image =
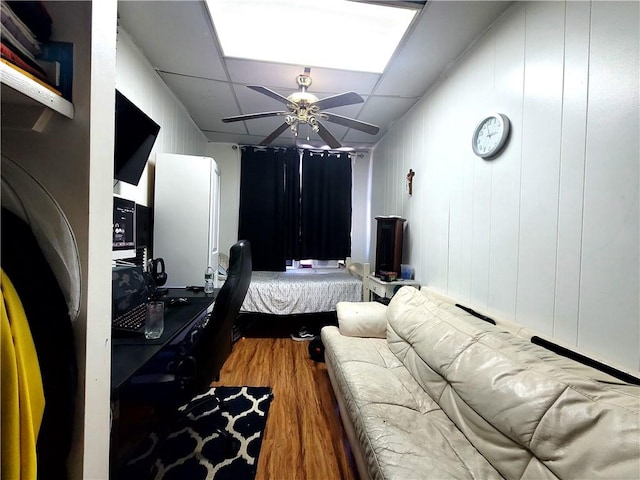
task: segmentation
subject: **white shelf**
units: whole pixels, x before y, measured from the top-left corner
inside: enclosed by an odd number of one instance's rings
[[[418,281],[412,280],[402,280],[402,279],[386,282],[375,276],[374,274],[368,275],[369,283],[369,290],[379,297],[386,298],[390,298],[394,295],[396,287],[407,286],[412,286],[417,288],[421,287]]]
[[[74,108],[72,103],[14,69],[4,63],[0,63],[0,78],[2,85],[2,103],[33,106],[38,104],[51,109],[71,119],[74,117]]]

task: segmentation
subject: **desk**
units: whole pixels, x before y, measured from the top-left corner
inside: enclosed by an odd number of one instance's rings
[[[419,289],[420,283],[414,280],[398,280],[387,282],[381,280],[380,278],[376,277],[372,274],[368,275],[369,283],[370,297],[374,294],[383,298],[391,298],[395,292],[396,289],[402,286],[413,286]]]
[[[144,368],[155,367],[154,362],[163,363],[162,353],[172,348],[188,348],[189,344],[188,338],[212,310],[219,288],[212,294],[196,293],[182,289],[170,289],[164,298],[185,297],[189,298],[189,303],[184,305],[175,305],[166,307],[164,322],[165,326],[162,336],[155,340],[146,340],[144,336],[130,337],[112,337],[111,393],[113,420],[111,433],[110,462],[112,472],[118,472],[124,462],[153,429],[159,417],[153,410],[126,399],[131,392],[131,378],[144,372]],[[145,387],[145,392],[152,397],[154,393]],[[118,478],[116,473],[112,478]]]
[[[189,297],[189,303],[185,305],[174,305],[166,308],[164,321],[165,327],[162,336],[156,340],[146,340],[144,336],[128,337],[112,337],[111,375],[111,387],[112,395],[118,391],[133,376],[164,348],[170,345],[175,345],[184,340],[191,330],[203,320],[208,312],[212,310],[217,290],[213,294],[207,295],[200,292],[196,293],[180,289],[169,289],[168,297]]]

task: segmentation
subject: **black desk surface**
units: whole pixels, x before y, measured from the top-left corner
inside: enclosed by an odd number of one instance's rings
[[[180,289],[169,289],[168,297],[187,297],[189,302],[184,305],[174,305],[166,307],[164,319],[164,331],[161,337],[155,340],[146,340],[144,336],[126,337],[112,336],[111,387],[112,393],[116,391],[124,384],[141,368],[167,345],[173,341],[186,329],[196,322],[214,301],[218,290],[212,294],[206,295],[200,292],[196,293]]]

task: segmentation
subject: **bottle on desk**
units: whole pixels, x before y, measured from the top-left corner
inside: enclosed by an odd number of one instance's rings
[[[214,292],[214,283],[213,276],[214,272],[211,266],[209,265],[206,270],[204,276],[205,280],[204,287],[204,293],[206,294],[210,294]]]

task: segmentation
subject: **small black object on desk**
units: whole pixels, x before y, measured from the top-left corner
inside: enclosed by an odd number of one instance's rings
[[[189,299],[186,297],[168,297],[163,299],[166,307],[177,305],[178,306],[182,305],[186,305],[190,303]]]
[[[150,278],[150,287],[152,294],[152,299],[157,299],[168,294],[168,288],[159,288],[166,284],[169,275],[166,273],[165,264],[163,258],[157,258],[148,260],[148,275]]]

